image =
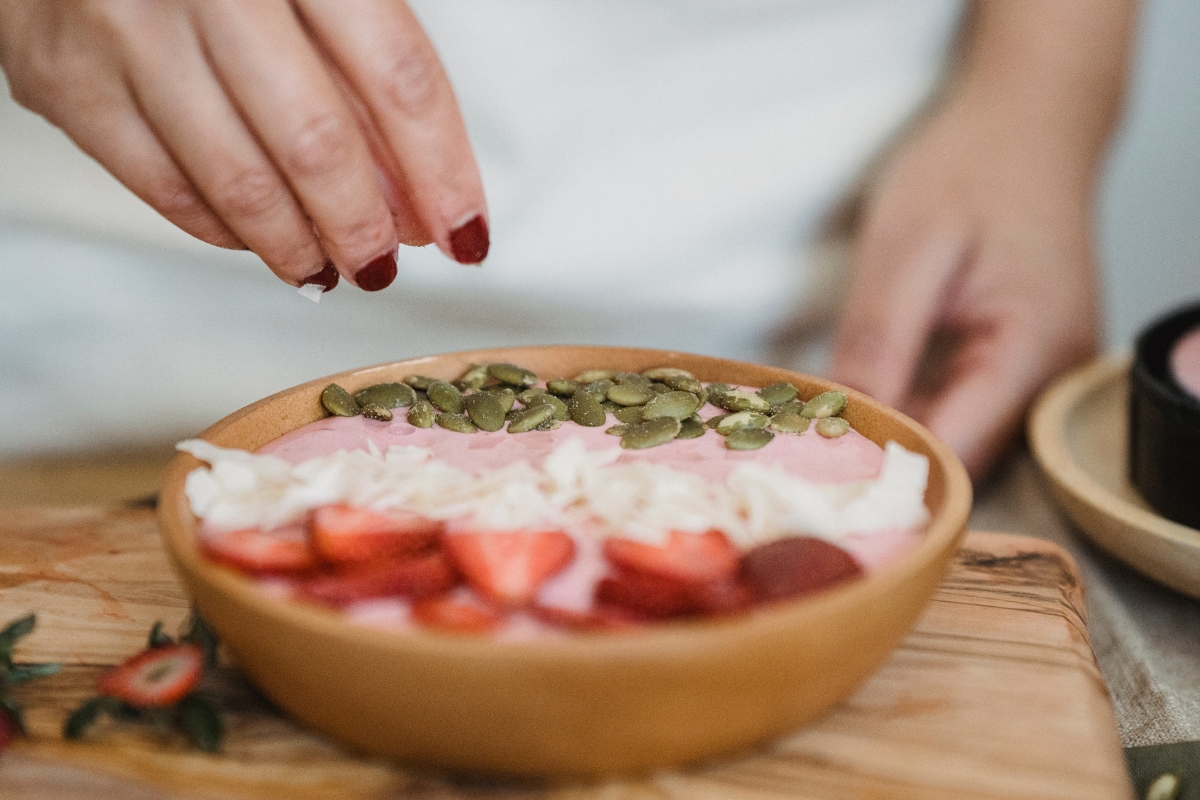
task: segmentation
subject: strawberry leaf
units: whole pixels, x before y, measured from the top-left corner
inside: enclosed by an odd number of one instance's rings
[[[15,666],[8,670],[6,680],[7,684],[15,684],[56,674],[61,669],[61,665],[57,663],[39,663]]]
[[[211,628],[194,608],[188,620],[188,627],[186,631],[181,637],[181,641],[195,644],[201,647],[204,654],[205,668],[211,669],[217,666],[218,639]]]
[[[88,728],[99,718],[100,714],[105,713],[115,716],[121,715],[123,704],[117,699],[105,696],[98,696],[92,698],[84,703],[71,714],[64,723],[63,734],[64,738],[74,740],[82,737]]]
[[[161,620],[156,621],[149,634],[148,641],[149,648],[157,648],[174,644],[173,638],[163,631],[164,626]]]
[[[0,632],[0,653],[9,657],[17,640],[30,633],[34,629],[36,622],[36,616],[32,613],[13,621]]]
[[[205,752],[215,752],[219,749],[223,734],[223,725],[217,710],[211,702],[198,693],[191,693],[182,700],[178,707],[180,724],[198,747]]]

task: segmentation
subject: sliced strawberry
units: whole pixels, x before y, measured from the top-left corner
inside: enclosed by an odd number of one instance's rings
[[[335,572],[318,575],[300,581],[296,589],[297,596],[321,604],[339,608],[361,600],[388,597],[426,598],[446,592],[456,584],[457,577],[445,558],[438,552],[412,558],[380,560],[344,568]]]
[[[859,576],[863,573],[862,567],[850,554],[835,545],[814,537],[788,537],[755,547],[743,555],[741,567],[742,579],[759,598],[766,601],[786,599],[810,594]]]
[[[97,689],[103,695],[116,698],[138,708],[169,706],[181,700],[199,684],[203,673],[204,657],[202,649],[196,644],[174,644],[148,649],[100,676],[97,681]]]
[[[689,583],[631,570],[619,570],[615,575],[603,579],[596,585],[595,596],[598,607],[619,609],[645,619],[660,619],[688,616],[721,616],[740,612],[749,607],[752,597],[746,589],[731,578],[707,583]]]
[[[700,534],[675,531],[670,532],[665,543],[660,546],[652,545],[625,538],[615,537],[605,540],[603,550],[605,557],[619,569],[691,584],[714,583],[729,579],[736,574],[738,563],[738,552],[721,531],[711,530]]]
[[[442,523],[405,511],[380,512],[341,504],[318,507],[310,516],[311,543],[317,557],[326,562],[340,564],[367,561],[375,558],[401,556],[419,553],[435,545],[443,527]]]
[[[479,603],[443,596],[418,601],[411,607],[414,620],[423,626],[442,631],[457,633],[482,633],[493,630],[503,622],[503,616],[491,608]]]
[[[516,606],[530,603],[544,583],[567,566],[575,556],[575,544],[567,534],[559,531],[497,531],[493,532],[447,534],[443,539],[443,547],[471,587],[484,598],[503,606]]]
[[[635,615],[615,606],[598,606],[586,611],[578,611],[551,606],[537,605],[530,608],[530,613],[544,623],[568,630],[579,631],[611,631],[626,630],[636,627],[641,620],[640,616]]]
[[[316,561],[307,541],[307,529],[298,523],[269,531],[256,528],[246,528],[227,531],[203,531],[198,538],[201,550],[211,559],[241,571],[257,575],[283,575],[309,571],[316,567]]]

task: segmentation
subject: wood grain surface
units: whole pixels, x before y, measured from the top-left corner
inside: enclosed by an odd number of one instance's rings
[[[726,798],[770,800],[774,798],[1127,798],[1132,796],[1105,688],[1090,648],[1078,576],[1068,554],[1051,544],[1014,535],[971,533],[927,613],[883,668],[848,701],[817,724],[742,757],[685,770],[596,785],[539,785],[413,772],[389,763],[358,758],[291,724],[228,665],[209,677],[205,687],[224,709],[228,732],[222,753],[212,757],[190,749],[178,735],[138,726],[103,723],[82,742],[64,742],[59,734],[63,717],[91,692],[96,674],[142,648],[147,630],[158,618],[174,629],[187,614],[187,604],[162,552],[151,511],[115,508],[40,509],[0,512],[0,621],[37,611],[39,628],[18,647],[17,661],[58,660],[66,666],[60,675],[18,688],[17,697],[25,705],[31,736],[0,755],[0,797],[111,798],[445,798]]]

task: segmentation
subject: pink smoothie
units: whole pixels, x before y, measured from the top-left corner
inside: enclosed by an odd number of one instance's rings
[[[1187,333],[1176,342],[1170,354],[1170,366],[1173,376],[1177,383],[1194,397],[1200,400],[1200,326]]]

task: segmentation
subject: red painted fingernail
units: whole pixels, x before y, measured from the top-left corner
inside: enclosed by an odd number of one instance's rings
[[[392,250],[378,257],[359,270],[355,275],[355,281],[362,290],[370,292],[378,291],[386,288],[393,282],[397,274],[397,260],[396,251]]]
[[[335,288],[339,282],[339,275],[335,267],[331,261],[327,261],[324,267],[318,272],[310,276],[303,281],[304,285],[313,284],[324,286],[323,293],[328,292]]]
[[[481,215],[476,215],[469,220],[450,232],[450,242],[453,255],[456,261],[465,264],[477,264],[483,261],[488,253],[490,242],[487,224]]]

